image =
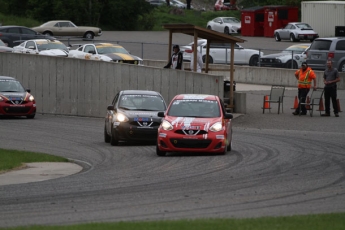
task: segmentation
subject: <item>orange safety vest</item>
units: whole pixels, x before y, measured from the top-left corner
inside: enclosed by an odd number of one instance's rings
[[[316,77],[314,72],[309,68],[307,68],[306,71],[297,70],[295,73],[296,77],[298,74],[298,88],[311,88],[311,83],[313,78],[314,80]]]

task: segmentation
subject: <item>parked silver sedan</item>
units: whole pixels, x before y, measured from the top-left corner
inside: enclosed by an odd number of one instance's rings
[[[296,42],[302,40],[308,40],[312,42],[315,39],[319,37],[318,33],[315,32],[309,24],[301,22],[290,22],[292,23],[288,23],[285,27],[280,29],[276,29],[274,32],[274,36],[276,41],[286,40],[290,40],[292,42]]]
[[[307,56],[307,52],[310,46],[310,44],[302,43],[304,44],[296,44],[288,47],[280,53],[276,53],[262,56],[260,59],[260,66],[263,67],[286,68],[291,68],[296,69],[301,67],[302,63],[306,61]]]
[[[210,20],[207,24],[207,29],[213,30],[216,31],[227,34],[236,33],[240,33],[241,29],[241,21],[238,19],[234,17],[217,17],[217,18]]]

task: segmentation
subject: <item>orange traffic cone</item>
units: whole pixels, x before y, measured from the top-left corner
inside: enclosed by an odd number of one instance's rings
[[[297,95],[296,97],[295,95],[294,106],[292,109],[297,109],[299,104],[298,101]]]
[[[321,96],[319,104],[319,110],[317,111],[324,111],[324,108],[323,99]]]
[[[338,98],[337,101],[338,112],[342,112],[340,106],[340,102]]]
[[[269,96],[267,95],[265,96],[264,109],[270,109]]]
[[[309,96],[307,96],[306,103],[307,103],[305,107],[306,107],[307,110],[310,110],[310,100]]]

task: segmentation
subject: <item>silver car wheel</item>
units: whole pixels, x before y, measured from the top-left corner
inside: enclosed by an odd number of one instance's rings
[[[340,72],[345,72],[345,61],[344,61],[340,64],[339,71]]]
[[[83,36],[88,39],[93,39],[94,37],[94,36],[92,32],[88,32]]]
[[[296,40],[295,35],[294,34],[290,34],[290,40],[291,42],[295,42]]]
[[[275,33],[275,40],[277,41],[281,41],[281,39],[278,33]]]

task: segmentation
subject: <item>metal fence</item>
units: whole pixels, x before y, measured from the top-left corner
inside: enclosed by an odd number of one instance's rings
[[[136,42],[115,40],[86,39],[78,37],[62,37],[56,36],[54,37],[63,42],[72,49],[78,48],[74,45],[80,45],[90,43],[115,43],[124,46],[129,53],[139,57],[143,59],[152,60],[168,60],[169,46],[167,43]],[[286,55],[284,59],[284,63],[281,64],[281,66],[274,66],[272,62],[272,66],[268,66],[266,62],[264,66],[260,59],[257,66],[271,67],[275,67],[297,69],[300,65],[303,60],[298,58],[304,58],[299,54],[294,51],[284,51]],[[249,49],[253,49],[258,50],[259,55],[261,51],[266,55],[270,54],[281,53],[283,52],[283,50],[279,49],[265,49],[254,47]],[[230,49],[225,48],[224,57],[224,63],[230,63]],[[19,40],[14,42],[18,44],[24,40]],[[294,60],[294,62],[289,62],[285,60]]]

